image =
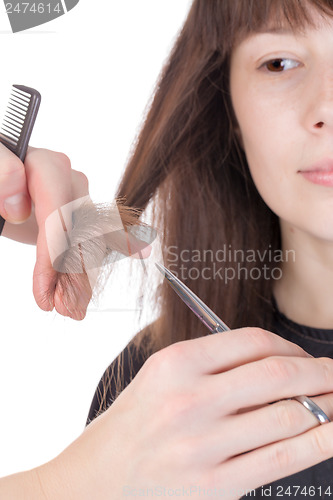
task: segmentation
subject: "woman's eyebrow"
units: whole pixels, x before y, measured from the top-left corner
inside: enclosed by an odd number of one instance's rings
[[[264,33],[283,34],[290,34],[295,35],[296,33],[297,32],[290,27],[272,27],[270,28],[266,27],[262,27],[255,30],[255,33],[266,34]]]
[[[303,26],[304,27],[297,26],[293,27],[289,25],[279,26],[270,26],[264,25],[257,28],[253,30],[253,34],[281,34],[292,35],[298,37],[307,37],[307,30],[313,31],[317,31],[326,26],[319,24]]]
[[[286,35],[295,39],[307,38],[307,33],[296,28],[292,28],[291,26],[269,26],[265,25],[267,26],[262,26],[257,28],[253,30],[243,38],[244,43],[245,41],[249,44],[255,43],[261,39],[261,35],[271,34],[276,35]]]

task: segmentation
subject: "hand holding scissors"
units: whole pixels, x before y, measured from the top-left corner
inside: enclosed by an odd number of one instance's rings
[[[212,333],[218,333],[231,330],[207,305],[171,272],[162,265],[156,263],[155,265],[168,281],[170,285],[185,303],[202,322]],[[295,396],[290,399],[294,399],[298,401],[316,417],[320,424],[328,423],[330,420],[321,408],[316,403],[306,396]]]

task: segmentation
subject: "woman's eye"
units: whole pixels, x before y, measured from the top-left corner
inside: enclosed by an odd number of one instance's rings
[[[263,63],[261,67],[265,67],[270,72],[276,72],[274,73],[283,72],[287,69],[291,69],[294,66],[300,64],[295,61],[291,59],[283,58],[278,58],[276,59],[270,60],[264,63]]]

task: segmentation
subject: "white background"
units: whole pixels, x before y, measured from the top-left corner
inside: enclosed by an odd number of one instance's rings
[[[0,12],[1,73],[0,90],[0,113],[6,106],[12,84],[21,84],[37,88],[43,97],[30,145],[65,152],[70,158],[74,169],[83,171],[89,179],[91,196],[96,201],[111,201],[127,159],[131,144],[140,125],[144,110],[164,61],[189,9],[190,0],[82,0],[72,11],[51,22],[24,32],[12,34],[2,1]],[[0,476],[35,467],[55,457],[82,432],[96,386],[104,370],[123,348],[138,329],[131,311],[106,310],[101,306],[90,311],[82,322],[77,322],[53,312],[45,313],[37,307],[32,294],[32,275],[35,262],[35,247],[17,243],[2,237],[0,241],[0,448]],[[119,299],[118,291],[111,290]]]

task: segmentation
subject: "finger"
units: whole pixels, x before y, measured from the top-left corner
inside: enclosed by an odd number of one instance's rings
[[[213,463],[217,464],[227,460],[234,456],[251,451],[266,445],[299,435],[311,429],[320,425],[316,417],[301,404],[295,400],[291,399],[277,402],[272,405],[266,405],[260,409],[234,416],[223,421],[213,433],[205,434],[205,446]],[[333,419],[333,394],[327,394],[323,396],[311,398],[325,413],[330,419]],[[227,432],[228,440],[223,439]],[[203,455],[205,455],[205,449],[203,449]]]
[[[275,355],[280,356],[296,356],[313,357],[296,344],[290,342],[271,332],[258,328],[241,328],[225,332],[206,336],[178,343],[176,349],[183,349],[189,362],[189,369],[194,369],[203,373],[211,374],[223,372],[234,368],[241,365]]]
[[[85,317],[86,311],[92,296],[92,292],[96,283],[99,272],[94,269],[89,269],[90,260],[94,261],[94,267],[98,267],[97,256],[93,254],[89,256],[88,262],[85,252],[85,240],[87,237],[87,228],[83,227],[82,240],[77,242],[77,234],[75,237],[76,244],[73,245],[70,232],[70,228],[67,228],[67,244],[65,253],[66,257],[62,261],[61,267],[65,267],[66,271],[59,273],[59,278],[55,295],[55,305],[57,310],[63,314],[70,316],[74,319],[81,320]],[[71,177],[73,201],[66,206],[61,208],[62,215],[69,213],[70,224],[72,222],[74,214],[80,213],[80,207],[85,206],[89,207],[90,214],[94,213],[95,209],[92,201],[89,195],[89,183],[87,178],[82,172],[71,169]],[[85,225],[87,213],[86,211],[84,215],[75,215],[79,218],[82,217],[84,221],[76,221],[74,226],[77,233],[77,223]],[[56,267],[56,261],[52,260],[53,266]],[[76,264],[79,259],[79,266]]]
[[[333,456],[333,422],[317,426],[310,430],[297,436],[268,445],[242,455],[234,457],[227,462],[215,468],[210,478],[212,485],[225,487],[230,482],[230,478],[234,478],[235,471],[243,471],[237,478],[237,487],[240,490],[245,489],[248,491],[301,471],[330,458]],[[227,495],[225,498],[236,498]]]
[[[310,397],[314,395],[329,393],[333,391],[333,360],[329,358],[316,358],[311,359],[303,357],[273,356],[268,358],[243,365],[225,373],[211,377],[208,397],[214,395],[215,401],[215,409],[216,413],[228,414],[236,412],[240,409],[292,397],[296,395],[305,394]],[[216,398],[218,392],[220,398]]]
[[[27,186],[25,169],[23,164],[19,158],[1,143],[0,144],[0,213],[3,218],[9,222],[14,223],[19,223],[24,221],[29,217],[31,210],[31,201]]]
[[[52,310],[54,306],[61,315],[71,315],[72,310],[68,310],[68,306],[62,302],[64,291],[61,287],[57,290],[57,271],[53,269],[46,236],[45,221],[49,215],[69,203],[73,200],[72,179],[72,173],[69,159],[61,153],[29,147],[25,162],[27,179],[30,193],[35,205],[35,214],[39,229],[37,244],[37,259],[34,274],[33,291],[37,304],[44,310]],[[70,227],[71,219],[70,214],[66,214],[64,224]]]
[[[37,245],[38,231],[38,225],[35,217],[34,210],[34,206],[31,202],[31,213],[27,220],[19,224],[14,224],[7,222],[4,226],[1,236],[23,243],[33,245]]]
[[[92,273],[86,271],[84,258],[80,243],[74,252],[80,256],[80,264],[79,269],[73,270],[72,266],[68,262],[63,263],[64,267],[69,269],[65,272],[59,272],[54,295],[54,302],[56,310],[61,314],[76,320],[81,320],[85,317],[87,308],[91,299],[92,293],[95,283]],[[87,200],[91,203],[89,195],[89,185],[87,177],[81,172],[71,169],[72,201],[66,205],[59,208],[56,215],[61,223],[62,231],[66,230],[67,245],[71,245],[71,238],[72,220],[73,214],[82,203]],[[51,258],[53,268],[56,268],[54,260]],[[52,238],[58,237],[55,233]]]
[[[70,173],[71,173],[72,195],[74,200],[81,198],[88,195],[89,193],[89,184],[88,180],[86,176],[83,172],[75,170],[76,169],[71,169]]]
[[[38,223],[41,229],[47,217],[51,212],[68,203],[72,200],[71,164],[69,158],[64,154],[44,149],[38,149],[29,146],[25,161],[25,168],[30,195],[35,205],[35,215]]]

